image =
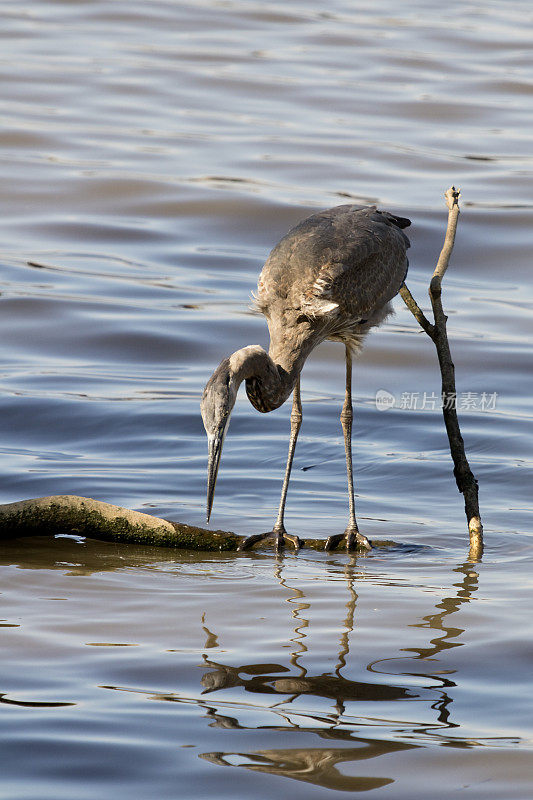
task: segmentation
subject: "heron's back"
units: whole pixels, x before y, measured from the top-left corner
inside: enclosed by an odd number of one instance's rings
[[[383,307],[397,294],[406,274],[408,264],[406,251],[410,243],[402,229],[410,224],[409,220],[369,207],[345,205],[323,211],[306,218],[287,233],[271,252],[259,278],[257,300],[258,306],[267,317],[292,310],[316,319],[328,315],[343,320],[345,324],[367,318]]]

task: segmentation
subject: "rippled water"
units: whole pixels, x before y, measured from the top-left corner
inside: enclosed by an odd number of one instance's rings
[[[71,538],[13,540],[2,545],[2,772],[0,794],[11,800],[180,797],[326,797],[337,791],[370,792],[381,798],[526,798],[533,792],[531,679],[532,469],[531,357],[532,95],[530,52],[533,14],[527,2],[449,2],[441,10],[428,2],[226,2],[4,2],[0,10],[1,157],[1,503],[60,492],[84,495],[200,525],[204,523],[206,443],[197,403],[208,375],[221,358],[246,343],[268,343],[264,320],[249,309],[249,297],[268,251],[290,226],[314,210],[349,201],[374,203],[412,218],[409,287],[426,308],[426,286],[442,241],[446,217],[442,194],[452,182],[463,188],[462,212],[444,297],[457,373],[462,430],[478,481],[487,545],[481,563],[469,562],[462,500],[456,491],[440,412],[431,406],[440,384],[433,347],[398,299],[395,317],[371,336],[354,370],[356,491],[361,528],[369,537],[395,543],[358,558],[317,553],[201,556]],[[289,496],[286,527],[304,537],[342,532],[347,517],[342,436],[338,418],[343,396],[343,348],[328,342],[311,355],[303,376],[304,419]],[[242,393],[226,441],[213,515],[213,526],[247,534],[269,529],[275,514],[286,452],[289,406],[264,416],[255,413]],[[379,389],[393,394],[396,407],[384,412],[375,407]]]

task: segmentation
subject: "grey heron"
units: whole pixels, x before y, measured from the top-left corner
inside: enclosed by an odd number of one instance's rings
[[[402,230],[410,225],[409,220],[371,206],[341,205],[312,215],[293,227],[272,250],[260,274],[255,303],[266,318],[270,336],[269,353],[257,344],[244,347],[221,361],[207,383],[201,402],[201,412],[208,440],[207,514],[210,518],[223,443],[240,384],[245,381],[247,395],[254,408],[263,413],[276,409],[293,393],[289,448],[277,519],[271,532],[248,537],[241,547],[246,548],[270,536],[279,550],[287,540],[297,548],[302,544],[299,538],[286,532],[284,524],[285,504],[297,438],[302,419],[300,391],[300,373],[309,354],[325,339],[340,342],[345,345],[346,377],[345,399],[340,417],[344,436],[348,483],[349,523],[343,534],[329,536],[325,549],[332,549],[344,539],[347,550],[372,547],[367,538],[359,531],[355,514],[351,441],[353,416],[351,390],[352,356],[358,352],[368,331],[382,322],[392,311],[390,301],[398,292],[405,278],[408,265],[406,251],[410,242]]]

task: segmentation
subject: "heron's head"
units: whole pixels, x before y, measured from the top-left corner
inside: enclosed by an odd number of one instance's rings
[[[207,508],[207,522],[210,518],[223,443],[229,423],[231,412],[234,406],[239,386],[231,367],[229,359],[224,359],[213,373],[206,385],[201,402],[201,413],[208,440]]]

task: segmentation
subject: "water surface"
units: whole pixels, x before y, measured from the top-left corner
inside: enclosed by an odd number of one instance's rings
[[[308,552],[276,558],[268,549],[240,556],[185,554],[64,537],[20,539],[2,545],[2,795],[11,800],[176,797],[325,797],[337,792],[369,792],[379,798],[526,798],[532,794],[531,591],[532,380],[531,375],[532,89],[530,63],[532,16],[529,3],[453,2],[438,10],[429,2],[287,2],[118,2],[3,3],[1,13],[1,212],[0,503],[61,492],[79,494],[203,526],[206,446],[198,405],[206,379],[221,358],[247,343],[267,344],[266,324],[250,308],[250,294],[270,249],[289,227],[312,211],[345,202],[374,203],[412,219],[409,286],[422,303],[446,225],[443,191],[453,183],[462,188],[462,215],[444,297],[457,376],[462,431],[479,484],[487,547],[480,563],[469,561],[462,501],[455,487],[440,411],[434,405],[440,386],[433,346],[398,298],[395,317],[371,336],[354,370],[354,451],[358,516],[367,537],[394,543],[359,558]],[[304,417],[287,508],[287,529],[304,537],[342,532],[347,518],[342,432],[338,421],[343,395],[343,347],[326,342],[308,359],[302,379]],[[285,460],[290,408],[259,416],[242,395],[236,406],[225,447],[212,520],[214,526],[247,535],[269,529],[275,515]],[[395,408],[380,412],[374,399],[381,389],[395,396]]]

